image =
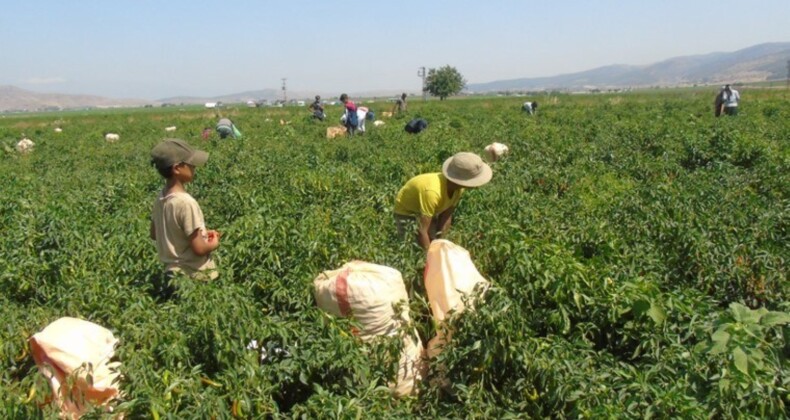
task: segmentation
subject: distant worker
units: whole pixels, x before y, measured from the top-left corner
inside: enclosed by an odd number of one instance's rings
[[[465,189],[479,187],[489,182],[492,176],[492,169],[475,153],[461,152],[445,160],[441,173],[430,173],[418,175],[412,178],[400,189],[395,200],[394,215],[398,235],[405,239],[411,238],[416,229],[417,243],[427,251],[431,241],[447,233],[451,227],[453,214]]]
[[[242,135],[238,128],[234,125],[230,119],[226,118],[221,118],[216,126],[216,130],[222,140],[230,136],[235,139],[241,139]]]
[[[166,139],[154,147],[151,152],[151,163],[165,180],[165,186],[154,202],[150,227],[150,237],[154,240],[160,261],[165,265],[165,273],[160,283],[154,285],[156,294],[168,299],[175,291],[169,282],[178,272],[202,280],[217,278],[216,265],[210,254],[219,247],[220,232],[206,228],[203,214],[197,202],[185,189],[185,185],[193,181],[196,171],[196,167],[204,165],[208,159],[208,153],[193,148],[181,139]]]
[[[324,121],[326,117],[323,107],[321,103],[321,99],[319,95],[315,95],[315,101],[311,103],[308,107],[312,113],[313,118],[317,119],[321,121]]]
[[[428,127],[428,122],[421,118],[416,118],[409,121],[404,127],[405,131],[411,134],[415,134],[419,133],[424,130]]]
[[[365,134],[366,130],[365,124],[366,120],[374,120],[374,112],[369,110],[367,107],[359,106],[356,111],[357,119],[358,123],[354,130],[360,134]],[[346,126],[347,118],[348,113],[344,113],[341,117],[340,122],[342,125]]]
[[[353,137],[359,125],[359,119],[357,113],[357,108],[353,101],[350,100],[347,94],[343,93],[340,97],[339,100],[344,104],[345,112],[341,120],[347,129],[349,137]]]
[[[722,101],[723,113],[730,116],[734,116],[738,114],[738,104],[740,99],[739,92],[736,90],[731,88],[729,84],[724,86]]]
[[[360,134],[364,134],[366,130],[365,125],[365,121],[371,118],[373,114],[367,107],[361,106],[357,108],[357,118],[358,122],[357,129],[360,133]]]
[[[529,115],[533,115],[535,114],[538,107],[538,103],[536,102],[532,102],[528,101],[523,103],[522,110],[529,113]]]
[[[407,95],[406,93],[402,93],[401,97],[395,101],[395,105],[393,107],[392,111],[393,115],[400,114],[406,112],[407,108]]]
[[[714,113],[715,117],[719,117],[721,114],[723,109],[725,89],[725,86],[722,86],[720,90],[717,94],[714,100]]]

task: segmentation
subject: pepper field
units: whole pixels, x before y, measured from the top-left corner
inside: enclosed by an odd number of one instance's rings
[[[115,110],[0,117],[0,418],[56,417],[48,387],[29,354],[27,338],[61,316],[79,317],[109,328],[120,341],[116,353],[123,377],[114,411],[130,418],[433,418],[582,417],[633,418],[787,417],[790,381],[790,286],[787,263],[790,258],[790,107],[784,91],[742,89],[742,112],[735,118],[713,118],[712,92],[676,91],[619,94],[538,96],[539,113],[531,118],[520,111],[521,97],[410,102],[409,117],[423,116],[431,126],[418,136],[402,131],[407,119],[388,119],[361,137],[326,140],[324,124],[311,121],[305,108],[229,108],[218,111],[233,119],[245,136],[242,140],[200,140],[202,128],[215,125],[219,114],[203,108]],[[400,270],[410,294],[410,315],[425,344],[435,334],[421,281],[425,255],[416,245],[397,241],[391,211],[396,192],[412,175],[439,171],[443,161],[458,151],[478,152],[494,140],[509,145],[510,155],[492,165],[494,176],[488,185],[464,194],[448,239],[468,249],[479,271],[494,284],[477,309],[452,319],[453,341],[430,367],[415,396],[394,400],[386,387],[397,369],[398,339],[363,345],[352,333],[353,320],[334,319],[317,309],[310,285],[319,273],[358,258]],[[179,279],[180,297],[158,302],[148,289],[161,270],[148,230],[151,206],[164,181],[149,164],[149,150],[165,137],[183,138],[211,155],[187,189],[201,205],[208,226],[224,233],[216,257],[222,275],[211,284]],[[35,142],[34,152],[21,156],[13,147],[24,135]],[[254,338],[268,350],[264,360],[246,346]],[[120,133],[117,143],[104,142],[105,131]],[[390,103],[365,104],[375,111],[389,111]],[[328,107],[329,121],[336,123],[341,108]]]

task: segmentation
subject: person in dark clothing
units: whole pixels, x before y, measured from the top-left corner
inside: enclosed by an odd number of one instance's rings
[[[308,108],[312,111],[313,117],[323,122],[326,117],[325,112],[324,114],[324,109],[321,103],[321,99],[319,95],[315,95],[315,101],[310,104]]]
[[[415,118],[417,119],[413,119],[406,124],[404,128],[406,132],[413,134],[417,134],[427,128],[428,124],[426,120],[419,118]]]

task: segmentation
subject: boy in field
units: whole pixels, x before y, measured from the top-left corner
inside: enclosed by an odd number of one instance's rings
[[[210,253],[219,247],[220,232],[206,228],[202,212],[196,200],[185,191],[185,185],[194,180],[196,167],[206,163],[208,156],[206,152],[194,149],[185,141],[178,139],[166,139],[154,147],[151,153],[152,163],[160,174],[166,181],[165,187],[155,201],[153,206],[150,230],[150,236],[155,242],[160,261],[165,265],[165,282],[169,281],[177,273],[182,273],[193,278],[204,280],[215,279],[218,275],[215,264]],[[170,285],[158,285],[159,292],[167,297],[174,292]]]
[[[353,101],[351,101],[347,94],[343,93],[339,99],[344,105],[345,112],[341,120],[347,129],[349,137],[353,137],[358,127],[359,123],[357,112],[357,108]]]
[[[395,200],[394,215],[398,235],[403,238],[412,238],[416,222],[416,238],[419,245],[427,251],[431,241],[448,232],[451,226],[453,213],[465,189],[477,188],[489,182],[492,176],[492,169],[475,153],[461,152],[444,161],[442,172],[417,175],[411,179],[400,189]]]

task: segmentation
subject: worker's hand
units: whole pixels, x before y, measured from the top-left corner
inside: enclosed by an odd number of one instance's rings
[[[215,230],[208,230],[207,233],[207,241],[209,244],[218,243],[221,236],[221,233]]]

